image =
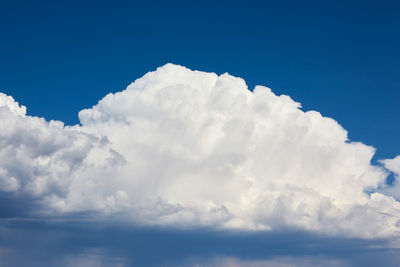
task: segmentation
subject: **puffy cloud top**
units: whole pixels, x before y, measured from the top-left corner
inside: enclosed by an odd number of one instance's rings
[[[42,119],[25,115],[25,109],[5,95],[0,95],[0,186],[4,190],[35,196],[41,203],[41,211],[53,214],[78,211],[94,211],[126,221],[138,224],[177,227],[200,227],[233,228],[243,230],[268,230],[299,229],[327,234],[373,237],[399,236],[400,205],[389,191],[381,191],[389,171],[398,172],[398,159],[383,161],[386,168],[370,164],[375,148],[347,140],[347,132],[335,121],[315,111],[303,112],[299,103],[284,95],[277,96],[268,88],[259,85],[250,92],[243,80],[226,74],[220,75],[190,70],[180,66],[167,64],[137,80],[123,91],[105,96],[98,104],[79,113],[81,125],[65,128],[61,122],[47,122]]]

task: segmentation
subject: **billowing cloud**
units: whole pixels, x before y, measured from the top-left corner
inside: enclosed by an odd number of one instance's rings
[[[391,159],[381,160],[381,161],[385,166],[388,170],[392,171],[397,177],[400,176],[400,156],[395,157],[397,158]]]
[[[398,200],[400,199],[400,186],[399,182],[400,174],[400,156],[397,156],[396,158],[390,159],[381,160],[380,163],[382,163],[386,169],[390,171],[394,178],[390,179],[389,178],[390,183],[382,187],[381,190],[382,193],[390,195],[394,197]]]
[[[67,212],[94,211],[101,215],[111,216],[130,223],[174,227],[205,227],[246,230],[270,230],[297,229],[327,234],[363,237],[379,237],[398,236],[400,227],[400,205],[389,191],[378,191],[384,186],[388,171],[398,172],[398,164],[383,160],[385,168],[371,164],[375,148],[348,140],[346,131],[337,122],[314,111],[303,112],[299,103],[284,95],[277,96],[268,88],[259,85],[250,92],[243,80],[226,74],[220,75],[190,70],[180,66],[167,64],[137,80],[123,91],[105,96],[98,104],[79,113],[81,125],[66,127],[61,123],[25,115],[25,108],[18,105],[11,97],[0,95],[0,185],[3,191],[32,196],[39,201],[42,213],[63,214]]]
[[[85,134],[76,127],[64,127],[63,123],[56,121],[47,122],[42,118],[25,116],[26,108],[19,105],[10,97],[0,93],[0,185],[2,191],[17,191],[18,195],[28,195],[43,203],[43,211],[49,210],[54,211],[62,211],[70,209],[62,200],[76,194],[81,194],[80,203],[69,202],[69,205],[74,205],[74,209],[94,209],[98,208],[92,200],[96,194],[97,186],[108,186],[100,178],[106,176],[112,176],[116,167],[124,162],[122,156],[107,146],[108,142],[105,138],[99,138],[93,135]],[[99,194],[104,190],[99,189]]]

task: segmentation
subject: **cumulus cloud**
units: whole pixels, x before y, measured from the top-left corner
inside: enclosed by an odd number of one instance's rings
[[[26,194],[44,203],[42,212],[49,209],[62,211],[70,209],[62,200],[81,193],[80,203],[68,203],[69,206],[75,204],[74,209],[85,209],[98,208],[92,200],[96,193],[96,186],[102,187],[107,185],[100,179],[105,175],[109,175],[124,160],[119,154],[107,146],[109,142],[104,138],[99,138],[93,135],[86,134],[73,127],[64,127],[63,123],[56,121],[47,122],[42,118],[25,116],[26,108],[17,104],[10,96],[0,94],[0,187],[2,191],[16,191],[20,194]]]
[[[19,106],[10,96],[0,95],[0,185],[2,190],[32,195],[41,203],[42,211],[52,214],[80,211],[94,211],[104,215],[118,214],[119,219],[137,224],[179,227],[208,227],[247,230],[267,230],[298,229],[327,234],[372,237],[399,236],[400,205],[389,191],[378,191],[384,184],[389,171],[398,172],[399,164],[383,160],[385,168],[370,163],[376,149],[358,142],[348,140],[346,131],[334,120],[314,111],[302,112],[301,105],[285,95],[277,96],[268,88],[258,85],[250,92],[243,80],[226,74],[220,75],[190,70],[180,66],[167,64],[137,80],[123,91],[105,96],[98,104],[79,113],[80,125],[64,127],[62,123],[25,115],[25,107]]]
[[[391,159],[381,160],[381,164],[382,162],[386,168],[387,169],[391,171],[398,177],[400,176],[400,156],[395,157],[397,158]]]
[[[400,199],[400,186],[399,182],[400,174],[400,156],[397,156],[396,158],[390,159],[381,160],[380,163],[384,165],[385,168],[389,171],[390,171],[393,176],[394,179],[390,179],[390,183],[382,186],[381,191],[385,194],[386,194],[390,195],[394,197],[398,200]]]

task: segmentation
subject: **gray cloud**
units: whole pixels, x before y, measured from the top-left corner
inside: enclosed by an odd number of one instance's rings
[[[7,266],[59,266],[63,267],[72,266],[380,266],[397,266],[400,256],[398,249],[390,249],[385,239],[367,240],[363,239],[338,237],[326,237],[306,232],[293,231],[279,232],[245,232],[217,231],[212,229],[180,230],[153,228],[147,228],[125,227],[111,223],[85,222],[57,222],[46,220],[14,220],[1,222],[0,233],[0,261]]]

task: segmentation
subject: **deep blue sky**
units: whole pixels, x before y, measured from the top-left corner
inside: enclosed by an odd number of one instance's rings
[[[287,94],[303,104],[305,110],[314,109],[337,120],[349,131],[351,139],[373,145],[378,149],[377,158],[393,157],[400,153],[400,33],[400,5],[397,1],[160,1],[2,1],[0,5],[0,91],[11,95],[18,101],[28,107],[28,113],[50,119],[59,119],[68,124],[78,123],[77,112],[93,105],[106,94],[124,89],[130,82],[161,65],[170,62],[196,69],[221,73],[226,72],[244,78],[250,87],[259,84],[270,86],[276,94]]]

